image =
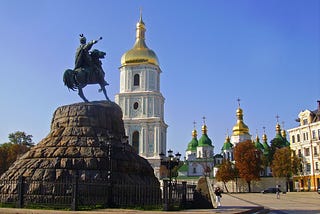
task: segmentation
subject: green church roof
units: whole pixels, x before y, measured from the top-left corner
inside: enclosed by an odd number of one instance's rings
[[[221,150],[221,151],[230,150],[233,148],[233,144],[230,142],[230,138],[228,135],[226,138],[226,141],[225,141]]]
[[[210,138],[207,135],[207,129],[206,125],[203,125],[202,130],[202,135],[198,142],[198,146],[202,146],[200,147],[207,146],[212,146],[212,142]]]
[[[206,135],[208,134],[203,134],[199,140],[198,142],[198,146],[212,146],[212,142],[211,139]]]
[[[187,172],[189,168],[188,169],[188,165],[186,162],[177,170],[180,172]]]
[[[197,150],[198,142],[197,138],[195,137],[189,142],[188,146],[187,151],[196,151]]]
[[[197,136],[197,131],[194,129],[192,132],[192,139],[188,144],[187,150],[185,151],[191,151],[193,152],[197,150],[198,143]]]
[[[278,148],[286,147],[290,146],[290,144],[286,138],[286,136],[284,132],[284,137],[281,133],[281,129],[279,124],[277,122],[276,129],[276,135],[274,139],[272,140],[271,141],[271,145],[272,143],[276,143],[276,144]]]
[[[265,150],[264,149],[264,147],[262,143],[261,144],[258,136],[256,138],[256,142],[255,140],[254,144],[257,150],[258,149],[261,151]]]

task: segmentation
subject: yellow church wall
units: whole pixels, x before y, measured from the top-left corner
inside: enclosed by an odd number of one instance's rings
[[[320,185],[320,175],[313,175],[315,176],[310,175],[308,176],[297,176],[293,177],[294,187],[296,191],[316,191],[318,186]]]

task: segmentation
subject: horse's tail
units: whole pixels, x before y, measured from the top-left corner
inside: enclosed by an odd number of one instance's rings
[[[75,79],[75,71],[71,69],[66,69],[68,70],[65,70],[63,77],[64,84],[70,89],[75,90],[77,89],[77,85]]]

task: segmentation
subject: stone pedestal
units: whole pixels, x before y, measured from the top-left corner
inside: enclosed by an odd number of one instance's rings
[[[59,107],[54,113],[49,134],[28,152],[21,157],[1,176],[0,180],[17,180],[21,176],[28,180],[56,181],[70,179],[76,174],[83,181],[92,181],[103,182],[108,179],[108,171],[111,171],[112,183],[122,183],[142,185],[152,184],[160,185],[157,179],[154,175],[153,170],[149,163],[144,159],[136,154],[130,146],[124,142],[125,133],[122,118],[122,112],[119,106],[113,102],[99,101],[101,102],[84,103],[80,103]]]

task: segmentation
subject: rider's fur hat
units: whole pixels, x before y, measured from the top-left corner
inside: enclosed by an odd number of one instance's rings
[[[86,43],[86,36],[85,38],[83,34],[78,35],[80,36],[80,43],[82,44]]]

